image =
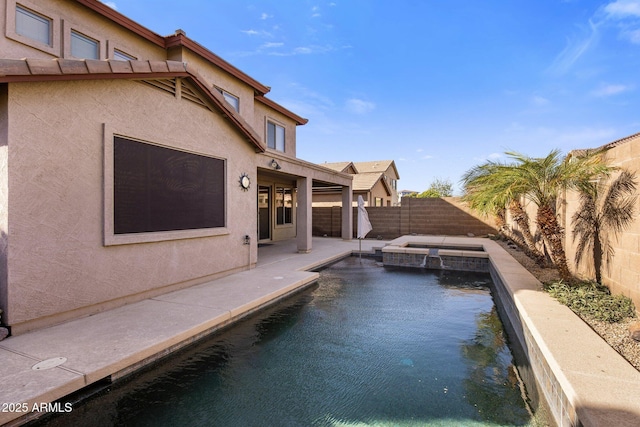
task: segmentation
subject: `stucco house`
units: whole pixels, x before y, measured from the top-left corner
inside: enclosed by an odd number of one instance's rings
[[[399,176],[394,160],[382,160],[378,161],[358,162],[340,162],[322,163],[321,165],[341,173],[353,174],[353,194],[354,206],[357,205],[357,199],[360,194],[363,198],[366,206],[380,207],[395,206],[399,204],[397,185]],[[342,206],[342,202],[339,188],[328,186],[318,186],[313,188],[313,207],[321,207]]]
[[[15,335],[252,268],[259,259],[258,242],[296,238],[299,252],[312,251],[311,227],[312,186],[329,185],[338,188],[345,203],[352,204],[351,176],[296,158],[296,128],[308,121],[264,96],[271,90],[179,31],[166,37],[151,31],[96,0],[3,0],[0,9],[4,29],[0,42],[0,304],[3,324]],[[351,239],[352,212],[344,211],[344,239]]]

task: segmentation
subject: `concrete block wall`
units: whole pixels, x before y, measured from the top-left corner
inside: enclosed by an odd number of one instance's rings
[[[466,235],[471,234],[478,236],[497,233],[494,225],[490,220],[481,218],[471,211],[457,198],[433,198],[423,199],[403,198],[401,207],[366,207],[373,229],[368,233],[367,238],[393,239],[403,235],[415,234],[436,235]],[[313,207],[313,235],[318,236],[340,237],[341,217],[341,207]],[[353,238],[357,237],[357,208],[353,208]]]

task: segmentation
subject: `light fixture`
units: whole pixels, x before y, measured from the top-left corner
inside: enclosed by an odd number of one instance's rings
[[[270,164],[271,167],[276,170],[280,170],[281,168],[281,167],[275,159],[272,159],[271,163]]]
[[[250,186],[250,180],[249,176],[245,173],[243,173],[240,177],[239,181],[241,189],[245,191],[248,191]]]

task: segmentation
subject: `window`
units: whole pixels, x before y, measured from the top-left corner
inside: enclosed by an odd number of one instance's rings
[[[47,45],[51,46],[52,21],[50,19],[26,9],[20,6],[16,6],[15,31],[16,33]]]
[[[114,137],[113,164],[114,164],[113,209],[114,216],[113,220],[114,234],[120,234],[225,227],[225,164],[223,160],[134,141],[119,137]]]
[[[267,122],[267,144],[269,148],[275,149],[279,151],[285,151],[285,129],[281,126],[271,122]]]
[[[113,55],[113,59],[118,60],[127,61],[132,60],[136,60],[136,58],[119,50],[115,49],[114,50]]]
[[[293,210],[293,200],[292,195],[293,193],[291,188],[280,187],[276,187],[276,225],[292,224],[293,222],[292,214]]]
[[[383,199],[379,197],[375,197],[375,207],[382,207],[383,205]]]
[[[239,98],[222,89],[218,88],[217,90],[221,93],[226,101],[233,107],[236,112],[239,112]]]
[[[99,59],[99,42],[84,35],[75,31],[71,31],[71,55],[77,58],[88,59]]]

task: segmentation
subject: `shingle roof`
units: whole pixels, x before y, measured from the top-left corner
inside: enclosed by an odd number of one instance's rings
[[[361,173],[354,175],[352,187],[354,191],[368,191],[372,189],[379,182],[377,181],[382,181],[384,187],[388,195],[392,195],[390,189],[385,179],[383,179],[384,174],[381,172],[374,172],[370,173]]]
[[[326,163],[321,163],[320,165],[339,172],[346,172],[350,165],[353,165],[352,162],[324,162]]]
[[[161,79],[181,77],[189,79],[214,107],[224,115],[231,123],[237,127],[258,152],[267,151],[261,139],[245,119],[231,107],[217,91],[210,89],[208,84],[194,71],[189,69],[186,63],[175,61],[161,61],[75,60],[57,58],[55,59],[0,59],[0,82],[61,81],[112,79]]]
[[[568,157],[581,157],[597,151],[604,151],[613,148],[631,141],[632,140],[640,138],[640,133],[637,133],[608,143],[596,148],[586,149],[576,149],[572,150],[568,153]]]
[[[358,162],[354,162],[355,166],[360,173],[373,172],[384,172],[390,168],[388,167],[392,167],[398,179],[400,178],[397,169],[393,160],[377,160],[379,161]]]

